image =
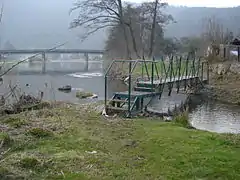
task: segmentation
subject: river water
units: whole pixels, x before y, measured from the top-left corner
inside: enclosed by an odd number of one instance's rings
[[[41,74],[41,65],[35,64],[35,69],[26,64],[22,65],[21,69],[16,70],[9,74],[3,77],[3,83],[0,87],[0,94],[6,94],[9,90],[9,83],[12,87],[18,85],[20,91],[37,96],[41,90],[44,94],[44,99],[49,100],[65,101],[67,102],[80,103],[92,101],[97,101],[95,100],[79,100],[76,96],[76,91],[79,90],[89,91],[98,95],[98,100],[104,100],[104,79],[102,71],[102,64],[99,62],[97,66],[95,61],[91,64],[88,72],[83,72],[84,66],[83,62],[76,62],[74,61],[72,65],[69,61],[68,66],[60,65],[55,62],[55,65],[45,74]],[[192,106],[189,116],[190,122],[195,128],[208,131],[222,133],[240,133],[240,110],[239,106],[227,105],[219,102],[206,100],[200,100]],[[182,94],[177,94],[173,92],[171,97],[164,95],[160,101],[159,100],[153,101],[152,107],[160,111],[165,111],[170,107],[176,105],[173,102],[179,103],[187,97]],[[120,91],[124,91],[127,89],[126,85],[121,82],[115,81],[111,81],[108,85],[108,97],[112,96],[113,92]],[[73,89],[70,93],[61,92],[56,89],[65,85],[71,85]],[[55,73],[54,69],[58,69]]]

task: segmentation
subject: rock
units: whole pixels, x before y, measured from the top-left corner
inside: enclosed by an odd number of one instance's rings
[[[83,99],[93,97],[94,94],[90,92],[78,91],[76,93],[76,97],[80,99]]]
[[[72,87],[69,85],[64,86],[57,89],[60,91],[71,91]]]
[[[213,64],[211,68],[212,68],[212,72],[219,75],[222,75],[226,74],[230,71],[232,64],[228,62],[224,62],[226,63],[221,63]]]
[[[232,62],[230,69],[229,67],[230,72],[237,74],[239,74],[240,72],[240,63],[236,62],[234,62],[233,64]]]

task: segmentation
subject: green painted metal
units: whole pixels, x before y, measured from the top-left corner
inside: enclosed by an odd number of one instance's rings
[[[132,62],[130,62],[129,65],[129,73],[128,78],[129,76],[128,92],[128,115],[130,118],[131,114],[131,82],[132,68]]]
[[[116,92],[112,99],[112,102],[119,104],[115,110],[117,111],[126,112],[127,117],[131,117],[132,114],[143,109],[143,103],[145,98],[151,98],[150,103],[155,96],[159,96],[160,99],[166,85],[168,85],[168,92],[170,96],[175,83],[177,87],[177,94],[179,91],[180,87],[184,82],[184,88],[186,89],[188,83],[196,83],[206,81],[203,75],[205,62],[202,62],[201,58],[194,58],[190,60],[190,56],[187,56],[187,58],[181,57],[177,57],[171,56],[169,62],[166,62],[162,57],[160,61],[155,61],[154,57],[152,61],[148,60],[126,60],[128,61],[120,60],[114,61],[109,67],[105,75],[105,108],[108,108],[107,101],[107,91],[108,73],[112,66],[116,62],[128,62],[128,91],[124,92]],[[137,82],[135,87],[132,90],[132,75],[138,63],[141,63],[141,76],[142,80]],[[147,63],[151,63],[151,77],[149,74]],[[145,72],[147,75],[147,81],[143,79]],[[200,71],[201,71],[201,75],[199,76]],[[116,109],[118,108],[124,108],[122,109]],[[159,64],[159,69],[157,68]]]
[[[151,84],[152,92],[154,88],[153,88],[154,74],[154,59],[153,62],[151,64],[151,73],[152,71],[151,78]]]

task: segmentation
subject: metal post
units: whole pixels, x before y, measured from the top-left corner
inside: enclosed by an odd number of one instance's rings
[[[105,101],[104,99],[105,105],[105,110],[107,113],[107,82],[108,84],[107,79],[107,73],[105,76]]]
[[[144,100],[141,96],[140,103],[140,107],[142,111],[143,108]]]
[[[131,71],[132,67],[130,66],[132,66],[132,62],[129,62],[129,79],[128,94],[128,117],[131,117]]]
[[[173,55],[170,61],[170,75],[168,84],[169,86],[168,85],[169,91],[168,96],[170,96],[172,91],[173,85],[174,82],[172,82],[173,68]]]
[[[224,45],[224,49],[223,54],[225,60],[226,58],[226,47]]]
[[[238,48],[238,63],[240,60],[240,46],[238,46],[237,50]]]
[[[209,63],[207,61],[207,85],[209,82]]]
[[[202,62],[201,73],[201,81],[203,81],[203,76],[204,66],[204,62]]]
[[[157,77],[159,81],[160,78],[158,70],[156,60],[155,62],[155,57],[153,57],[154,63],[155,68]]]
[[[179,63],[179,65],[178,69],[179,67],[178,72],[178,82],[177,93],[179,93],[180,85],[180,81],[181,71],[181,67],[182,57],[180,57],[179,61],[178,65]]]
[[[46,55],[44,51],[42,54],[42,73],[45,74],[46,72]]]
[[[88,53],[84,53],[85,60],[86,62],[85,66],[84,71],[88,71],[89,60],[89,56]]]
[[[188,71],[189,57],[190,56],[187,57],[186,66],[185,76],[184,89],[186,90],[187,85]]]
[[[153,92],[153,88],[154,74],[154,58],[151,65],[151,73],[152,71],[151,80],[151,88]]]

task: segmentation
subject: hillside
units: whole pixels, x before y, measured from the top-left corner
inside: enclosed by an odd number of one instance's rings
[[[70,21],[74,17],[69,15],[69,10],[72,6],[75,0],[43,0],[39,1],[35,0],[23,0],[19,1],[13,0],[9,0],[5,2],[5,9],[2,27],[1,28],[1,40],[3,45],[7,40],[17,48],[42,48],[51,47],[55,45],[69,40],[71,42],[65,46],[71,48],[101,49],[104,47],[104,43],[106,39],[106,32],[99,32],[92,36],[85,42],[82,44],[78,38],[82,31],[81,27],[73,31],[68,29]],[[174,16],[177,23],[169,25],[165,28],[165,32],[166,36],[175,37],[197,35],[201,33],[202,29],[202,19],[205,17],[214,15],[222,20],[225,25],[235,32],[238,32],[240,21],[240,7],[232,8],[198,8],[176,7],[169,7],[165,10]]]
[[[240,33],[240,5],[239,7],[231,8],[216,8],[194,7],[174,7],[170,6],[166,11],[170,13],[174,18],[177,22],[166,27],[166,36],[175,37],[198,35],[202,33],[203,29],[203,24],[205,23],[202,21],[206,18],[214,16],[221,21],[221,22],[224,26],[228,28],[236,34]]]

